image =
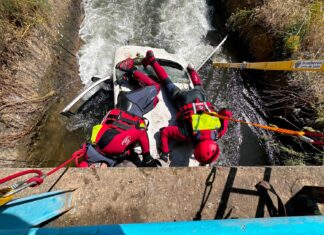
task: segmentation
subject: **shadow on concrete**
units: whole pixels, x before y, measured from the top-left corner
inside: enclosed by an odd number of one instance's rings
[[[65,169],[64,167],[64,170],[55,181],[50,187],[47,192],[51,192],[56,185],[58,183],[68,170],[69,168],[70,167],[66,167]]]
[[[235,193],[248,195],[255,196],[259,196],[258,192],[254,190],[252,190],[237,188],[233,187],[235,179],[237,173],[237,169],[236,167],[232,167],[229,172],[225,186],[222,194],[220,203],[215,216],[215,219],[220,219],[229,218],[231,214],[232,210],[232,207],[229,211],[225,216],[225,211],[226,211],[229,198],[231,193]],[[265,204],[261,198],[259,198],[257,209],[255,217],[257,218],[264,217],[264,214]],[[264,180],[269,181],[271,176],[271,169],[270,167],[266,167],[264,173],[263,181]]]
[[[200,207],[196,215],[193,219],[194,220],[201,220],[201,214],[208,200],[212,190],[214,181],[215,181],[216,175],[216,168],[214,167],[212,167],[212,169],[207,178],[205,184],[205,188],[202,199]]]
[[[324,203],[324,187],[312,186],[305,186],[300,190],[284,204],[283,203],[280,197],[271,184],[267,181],[261,181],[255,186],[257,189],[261,199],[265,204],[267,208],[268,212],[271,217],[290,216],[295,216],[318,215],[322,215],[317,204],[318,203]],[[277,200],[277,205],[276,207],[270,195],[270,194],[274,195]]]
[[[257,218],[261,218],[264,217],[265,208],[265,204],[263,200],[259,197],[259,199],[256,213],[255,217]],[[265,170],[263,180],[266,181],[270,181],[272,168],[268,167],[266,167]],[[259,196],[259,194],[256,195]]]
[[[321,213],[317,204],[318,203],[324,203],[324,187],[312,186],[304,186],[301,190],[296,193],[293,197],[289,199],[285,205],[287,216],[295,216],[316,215],[321,215]]]
[[[258,202],[255,214],[255,218],[263,218],[265,215],[265,208],[271,217],[286,216],[294,216],[317,215],[321,214],[317,203],[324,203],[324,187],[310,186],[305,186],[285,203],[284,205],[280,197],[269,182],[271,177],[272,167],[265,167],[263,176],[263,180],[256,185],[256,190],[245,189],[241,188],[233,187],[238,169],[237,167],[230,168],[217,210],[214,219],[226,219],[231,217],[232,210],[233,208],[228,209],[229,198],[232,193],[258,197]],[[212,191],[214,182],[216,178],[216,168],[212,167],[210,172],[205,182],[205,189],[201,201],[200,207],[193,220],[202,220],[202,213],[206,205]],[[277,205],[272,201],[271,193],[276,197]],[[228,210],[227,215],[225,213]]]
[[[22,229],[31,228],[32,226],[32,225],[27,223],[27,222],[23,220],[18,217],[9,214],[5,214],[0,212],[1,216],[0,214],[1,221],[0,219],[0,231],[3,230],[18,229]],[[8,234],[10,234],[9,232]]]

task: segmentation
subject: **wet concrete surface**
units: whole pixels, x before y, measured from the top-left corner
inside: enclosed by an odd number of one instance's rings
[[[261,179],[269,180],[283,201],[285,203],[304,186],[324,186],[324,167],[219,167],[215,168],[203,167],[194,168],[141,168],[82,169],[70,168],[65,172],[62,170],[47,178],[41,186],[27,189],[18,196],[22,196],[59,189],[77,189],[73,194],[73,200],[74,208],[50,224],[50,226],[66,226],[150,222],[167,221],[189,221],[195,219],[248,218],[261,217],[269,217],[265,204],[259,198],[255,186]],[[0,178],[21,170],[17,168],[3,169],[0,173]],[[321,210],[323,213],[323,205],[319,204]],[[51,169],[42,169],[45,173]]]

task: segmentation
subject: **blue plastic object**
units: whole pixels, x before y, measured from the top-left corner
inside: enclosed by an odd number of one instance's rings
[[[92,226],[82,227],[54,228],[35,228],[27,230],[0,230],[0,235],[10,234],[21,235],[163,235],[183,235],[187,234],[194,235],[261,235],[283,235],[287,234],[292,235],[306,235],[304,234],[320,235],[324,234],[324,216],[307,216],[303,217],[284,217],[270,218],[248,219],[215,220],[211,221],[170,222],[162,223],[129,224]]]
[[[0,231],[6,229],[21,229],[33,227],[45,222],[71,209],[72,207],[72,192],[75,190],[62,190],[40,194],[14,200],[0,207]]]

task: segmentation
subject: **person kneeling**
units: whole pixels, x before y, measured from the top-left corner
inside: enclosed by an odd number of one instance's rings
[[[91,139],[91,144],[84,145],[82,149],[73,153],[76,155],[83,153],[85,156],[85,160],[79,164],[79,167],[114,167],[126,160],[132,162],[135,166],[154,167],[157,165],[156,160],[151,157],[148,135],[146,131],[147,127],[145,120],[143,116],[154,108],[158,102],[158,94],[160,90],[160,85],[145,74],[139,71],[135,68],[133,59],[128,58],[117,65],[117,68],[125,73],[128,78],[137,82],[143,87],[129,92],[120,92],[118,96],[118,100],[116,108],[108,111],[101,124],[94,126]],[[141,148],[142,162],[139,157],[135,152],[134,149],[138,144]]]

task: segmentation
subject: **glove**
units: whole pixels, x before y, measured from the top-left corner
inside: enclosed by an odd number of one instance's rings
[[[160,155],[160,159],[167,163],[168,165],[170,162],[170,160],[169,153],[165,153],[161,152]]]
[[[143,158],[142,165],[144,167],[157,167],[157,163],[155,159],[153,158],[149,152],[147,153],[142,154]]]
[[[191,63],[190,62],[187,66],[187,70],[189,71],[194,70],[193,64]]]
[[[161,167],[162,165],[159,160],[151,158],[153,159],[148,162],[142,164],[142,167]]]

